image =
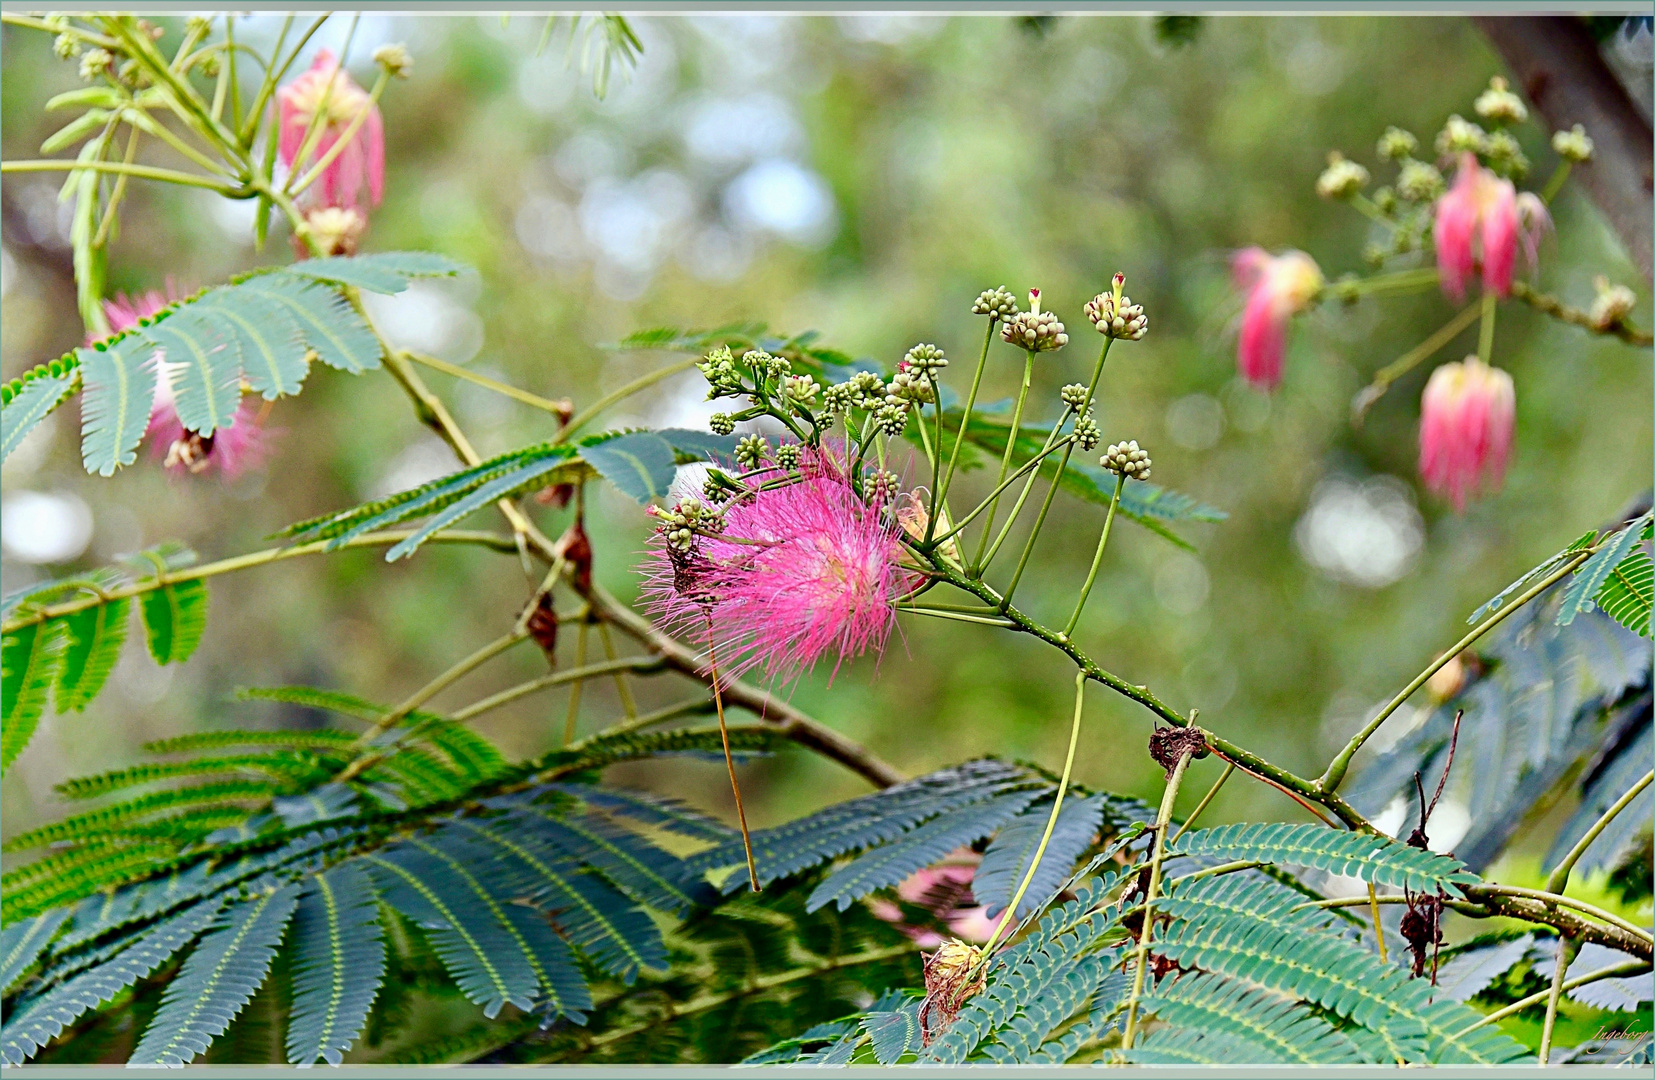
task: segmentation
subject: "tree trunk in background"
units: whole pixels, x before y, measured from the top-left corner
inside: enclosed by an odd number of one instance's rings
[[[1574,175],[1620,237],[1632,261],[1649,280],[1652,262],[1652,200],[1655,196],[1655,143],[1651,128],[1603,58],[1591,34],[1576,16],[1535,17],[1481,16],[1473,19],[1508,64],[1516,83],[1553,129],[1566,129],[1581,122],[1596,145],[1592,161],[1577,167]]]

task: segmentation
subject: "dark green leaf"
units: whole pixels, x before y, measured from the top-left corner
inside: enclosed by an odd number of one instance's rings
[[[369,874],[358,863],[348,861],[310,878],[296,911],[292,936],[292,1010],[286,1037],[287,1060],[293,1065],[312,1065],[319,1058],[335,1066],[361,1032],[383,981],[386,962],[377,895]]]
[[[62,622],[55,620],[25,625],[5,635],[0,641],[0,730],[0,770],[8,769],[27,744],[46,705],[48,693],[61,661],[64,642]]]

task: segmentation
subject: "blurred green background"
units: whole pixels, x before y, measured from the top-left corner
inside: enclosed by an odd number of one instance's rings
[[[1458,18],[1207,18],[1195,43],[1174,48],[1143,17],[701,17],[636,19],[642,61],[600,101],[558,39],[536,56],[543,17],[416,18],[364,16],[348,63],[366,85],[377,44],[406,41],[416,65],[384,98],[389,182],[363,249],[430,248],[471,263],[477,276],[419,288],[373,308],[392,339],[542,394],[588,402],[670,358],[603,348],[637,329],[756,319],[892,365],[916,341],[943,345],[963,382],[983,334],[968,306],[983,287],[1039,288],[1074,340],[1039,363],[1032,409],[1050,419],[1059,385],[1085,377],[1098,345],[1079,309],[1120,268],[1151,319],[1148,338],[1116,347],[1102,381],[1100,419],[1106,440],[1135,438],[1153,452],[1155,480],[1229,511],[1226,523],[1186,527],[1193,556],[1128,523],[1118,529],[1077,639],[1107,667],[1290,769],[1313,771],[1378,705],[1461,632],[1467,613],[1530,565],[1606,519],[1651,481],[1650,354],[1503,305],[1494,354],[1518,387],[1518,452],[1503,492],[1457,515],[1415,485],[1417,399],[1430,365],[1404,378],[1355,430],[1347,406],[1367,378],[1447,320],[1454,310],[1435,292],[1318,310],[1295,324],[1284,386],[1267,399],[1235,381],[1227,252],[1251,243],[1308,250],[1331,276],[1359,270],[1370,223],[1311,190],[1328,150],[1339,148],[1389,181],[1372,144],[1392,122],[1429,139],[1502,69],[1472,25]],[[213,580],[207,640],[183,667],[157,669],[133,639],[108,689],[84,715],[51,716],[0,786],[7,835],[64,812],[51,787],[65,777],[137,761],[144,741],[208,727],[323,723],[322,716],[232,698],[236,686],[307,683],[395,701],[506,628],[530,587],[511,557],[433,547],[392,566],[370,551],[303,559]],[[235,480],[167,476],[150,456],[106,481],[79,469],[76,408],[64,408],[5,464],[5,590],[177,537],[211,559],[261,547],[279,526],[439,476],[456,465],[388,377],[315,370],[301,397],[276,403],[268,467]],[[1067,660],[1030,639],[906,616],[887,653],[785,689],[791,701],[912,773],[988,753],[1060,765],[1073,687]],[[289,258],[285,236],[253,251],[250,205],[139,183],[111,253],[112,290],[207,286],[251,265]],[[15,175],[4,183],[3,377],[79,344],[64,208],[49,177]],[[1651,323],[1647,289],[1581,192],[1565,189],[1538,276],[1540,286],[1584,306],[1597,273],[1636,289],[1640,325]],[[41,33],[4,28],[3,156],[27,159],[61,122],[41,105],[80,81]],[[1081,782],[1153,798],[1161,777],[1145,751],[1149,713],[1096,689],[1075,770]],[[1017,602],[1051,622],[1065,618],[1091,555],[1103,510],[1061,497]],[[866,790],[838,766],[791,751],[744,769],[756,826]],[[427,373],[486,456],[548,436],[551,418],[466,383]],[[597,485],[588,501],[599,579],[626,597],[650,526],[640,507]],[[567,705],[564,695],[531,697],[478,723],[511,754],[537,754],[560,741]],[[612,424],[702,425],[711,408],[693,371],[615,409]],[[730,814],[721,764],[656,761],[622,777]],[[525,646],[436,699],[456,706],[545,670]],[[1299,816],[1282,795],[1239,779],[1226,787],[1210,820]],[[613,684],[594,680],[580,705],[583,732],[620,715]],[[984,395],[1013,393],[1022,356],[996,345]],[[1539,184],[1555,165],[1546,130],[1518,129]],[[679,700],[688,684],[670,675],[636,685],[643,709]],[[275,18],[250,19],[237,36],[268,46]],[[1193,803],[1220,768],[1204,761],[1184,789]],[[1452,847],[1452,792],[1433,837]],[[569,514],[529,504],[553,536]],[[1467,335],[1438,358],[1456,360],[1475,345]],[[339,47],[346,18],[315,39]]]

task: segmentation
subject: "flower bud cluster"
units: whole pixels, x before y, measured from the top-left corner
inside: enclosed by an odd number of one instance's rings
[[[735,452],[735,460],[745,469],[757,469],[764,460],[770,459],[770,448],[768,442],[762,435],[753,434],[743,437],[738,441]]]
[[[929,377],[905,367],[893,376],[887,388],[886,404],[896,405],[908,402],[925,403],[935,400],[934,387]]]
[[[894,396],[874,412],[874,422],[882,433],[891,438],[899,437],[905,431],[908,415],[908,408],[905,402]]]
[[[933,377],[948,367],[948,361],[942,349],[930,343],[922,343],[911,347],[905,355],[901,366],[927,377]]]
[[[1440,171],[1432,164],[1410,159],[1401,164],[1395,187],[1397,194],[1404,200],[1419,203],[1431,202],[1442,195],[1446,188],[1444,179]]]
[[[727,346],[721,346],[710,353],[697,364],[698,369],[709,384],[708,400],[735,395],[742,391],[741,376],[731,351]]]
[[[53,43],[54,54],[61,60],[67,60],[79,55],[82,51],[79,39],[76,35],[65,32],[56,36]]]
[[[870,500],[878,502],[891,502],[900,491],[900,481],[896,474],[886,470],[877,470],[868,475],[865,482],[865,490]]]
[[[1076,383],[1063,386],[1060,393],[1061,399],[1065,405],[1078,410],[1087,400],[1087,388],[1085,384]]]
[[[1388,127],[1377,143],[1377,152],[1381,159],[1399,161],[1412,157],[1418,148],[1418,140],[1412,133],[1393,125]]]
[[[666,540],[670,546],[679,551],[688,551],[694,546],[696,533],[701,532],[721,533],[723,526],[723,512],[716,508],[708,506],[700,500],[690,497],[682,500],[669,509],[653,507],[648,511],[660,520],[657,530]]]
[[[787,402],[800,407],[808,407],[813,404],[819,393],[820,387],[810,375],[790,375],[784,377],[781,384],[784,398]]]
[[[1135,439],[1124,442],[1109,445],[1100,460],[1100,464],[1106,469],[1127,478],[1142,480],[1147,479],[1150,474],[1151,460],[1146,450],[1140,449]]]
[[[1133,303],[1128,296],[1122,295],[1118,298],[1112,293],[1100,293],[1084,305],[1084,313],[1099,333],[1113,338],[1129,340],[1141,340],[1147,332],[1147,318],[1142,305]]]
[[[731,414],[724,412],[713,413],[709,420],[709,429],[714,433],[720,435],[728,435],[734,432],[735,420]]]
[[[1520,179],[1526,175],[1530,167],[1530,163],[1517,140],[1508,132],[1502,130],[1491,133],[1487,138],[1485,154],[1489,165],[1495,172],[1508,177]]]
[[[1481,155],[1487,152],[1487,134],[1480,126],[1456,114],[1450,116],[1435,141],[1435,147],[1439,155],[1449,156],[1470,152]]]
[[[114,64],[114,56],[109,52],[101,48],[93,48],[82,54],[79,69],[79,77],[85,81],[91,81],[108,72]]]
[[[1053,312],[1020,312],[1005,320],[1001,338],[1006,342],[1033,352],[1055,351],[1065,346],[1069,340],[1063,324]]]
[[[1622,285],[1611,285],[1607,278],[1600,276],[1593,281],[1597,294],[1589,313],[1593,326],[1600,330],[1608,330],[1620,323],[1633,309],[1636,303],[1636,297],[1632,290]]]
[[[1316,181],[1316,191],[1322,198],[1337,199],[1347,199],[1357,194],[1368,184],[1370,177],[1368,170],[1358,163],[1346,159],[1337,150],[1328,155],[1328,165]]]
[[[802,455],[802,447],[796,443],[783,443],[776,448],[774,455],[775,464],[784,469],[793,470],[799,466]]]
[[[1496,76],[1491,79],[1489,87],[1474,101],[1474,111],[1482,118],[1496,125],[1519,123],[1527,119],[1528,111],[1521,98],[1510,90],[1504,78]]]
[[[1101,432],[1095,420],[1089,412],[1078,417],[1075,422],[1074,433],[1077,443],[1083,451],[1092,451],[1101,441]]]
[[[1018,313],[1017,298],[1002,285],[982,292],[973,304],[972,314],[987,315],[993,320],[1006,320]]]
[[[1559,131],[1553,134],[1551,142],[1554,151],[1565,160],[1574,163],[1582,163],[1591,159],[1594,148],[1593,140],[1588,136],[1583,126],[1577,123],[1568,131]]]

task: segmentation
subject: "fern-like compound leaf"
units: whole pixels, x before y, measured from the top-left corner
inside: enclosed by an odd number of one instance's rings
[[[1141,999],[1140,1007],[1164,1022],[1209,1033],[1221,1033],[1244,1042],[1250,1049],[1244,1060],[1251,1064],[1349,1065],[1367,1063],[1359,1047],[1342,1033],[1302,1006],[1273,997],[1215,975],[1187,975],[1164,980]]]
[[[1620,532],[1604,542],[1602,547],[1577,570],[1564,595],[1556,617],[1556,625],[1567,626],[1593,601],[1613,570],[1632,552],[1650,515],[1646,514],[1622,528]]]
[[[472,880],[454,873],[454,860],[434,856],[427,845],[402,844],[359,859],[369,864],[385,901],[423,928],[450,975],[468,999],[482,1006],[487,1017],[495,1017],[508,1002],[525,1011],[533,1007],[540,984],[535,971],[512,929],[496,913],[499,905],[482,902]]]
[[[15,393],[7,396],[0,406],[0,460],[4,460],[60,404],[74,391],[78,381],[77,375],[71,371],[55,375],[48,371],[42,371],[39,375],[22,382]]]
[[[297,325],[301,336],[322,362],[333,368],[353,374],[376,369],[381,361],[379,340],[338,292],[320,283],[284,273],[256,275],[236,285],[237,293],[245,291],[282,312]]]
[[[751,838],[761,886],[849,852],[891,841],[928,820],[1012,790],[1045,786],[1045,781],[1029,771],[1001,761],[984,759],[919,777],[874,794],[833,805],[818,812],[774,828],[753,832]],[[744,859],[739,838],[694,857],[694,864],[710,869],[736,865]]]
[[[1301,867],[1356,877],[1374,884],[1419,891],[1438,891],[1453,896],[1463,895],[1460,886],[1480,880],[1452,857],[1414,848],[1383,835],[1333,830],[1310,824],[1245,823],[1189,832],[1168,847],[1170,853],[1209,857],[1222,861],[1252,861]]]
[[[309,368],[303,334],[286,307],[250,289],[240,289],[232,286],[209,290],[194,302],[199,313],[216,321],[220,331],[235,350],[242,374],[252,391],[268,400],[299,393]]]
[[[1003,826],[985,851],[971,883],[972,897],[985,907],[988,918],[995,918],[1004,909],[1024,877],[1043,836],[1051,809],[1051,799],[1040,799]],[[1073,795],[1066,797],[1045,852],[1014,917],[1021,918],[1040,905],[1040,901],[1056,892],[1097,834],[1102,823],[1106,795],[1084,797]]]
[[[11,1065],[21,1065],[87,1011],[113,999],[116,995],[163,964],[194,940],[215,918],[221,905],[216,899],[198,904],[151,928],[115,954],[69,980],[15,1006],[0,1029],[0,1059]]]
[[[140,337],[127,337],[101,346],[80,348],[75,353],[82,376],[82,459],[87,472],[110,477],[118,467],[132,464],[150,418],[157,378],[153,347]]]
[[[1647,638],[1651,636],[1651,611],[1655,601],[1655,563],[1647,552],[1635,549],[1612,569],[1594,598],[1597,605],[1603,612],[1639,636]]]
[[[186,429],[208,437],[219,429],[233,425],[234,415],[240,396],[240,358],[232,340],[223,333],[216,321],[189,305],[175,309],[169,317],[143,329],[140,335],[159,349],[166,361],[177,417]]]
[[[61,714],[85,709],[101,690],[117,661],[126,639],[131,610],[131,599],[119,598],[64,616],[61,620],[67,635],[63,660],[58,673],[55,697],[56,711]]]
[[[409,279],[431,277],[453,277],[469,269],[465,265],[435,253],[419,251],[404,251],[342,257],[329,257],[303,260],[282,269],[285,273],[337,284],[353,286],[384,294],[394,294],[407,289]]]
[[[29,919],[8,923],[0,933],[0,994],[9,994],[39,958],[63,924],[70,912],[67,907],[51,910]]]
[[[207,585],[198,578],[168,584],[140,595],[140,611],[146,631],[148,648],[157,664],[187,661],[201,641],[205,629],[207,609]]]
[[[0,770],[7,769],[26,746],[46,706],[48,694],[62,658],[64,639],[62,623],[54,620],[22,626],[0,638]]]
[[[946,856],[949,852],[988,835],[1024,810],[1040,792],[1028,789],[1005,792],[937,817],[886,844],[870,849],[823,880],[807,899],[807,912],[832,902],[844,911],[853,901],[877,889],[894,886],[918,870]]]
[[[665,970],[667,951],[655,923],[623,894],[592,874],[535,833],[512,829],[510,821],[479,822],[464,818],[455,820],[446,832],[464,835],[476,858],[492,856],[495,875],[492,884],[499,894],[521,900],[549,913],[566,938],[604,969],[630,985],[641,969]]]
[[[367,868],[349,860],[310,878],[297,906],[290,941],[292,961],[292,1007],[286,1034],[286,1060],[295,1065],[312,1065],[319,1058],[335,1066],[361,1033],[384,978],[386,963],[377,894]]]
[[[131,1065],[180,1065],[189,1063],[221,1034],[263,983],[298,902],[300,885],[290,884],[236,904],[223,915],[220,926],[202,938],[166,990],[159,1009],[129,1059]]]

